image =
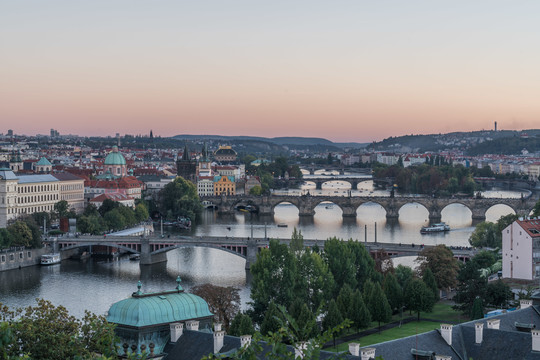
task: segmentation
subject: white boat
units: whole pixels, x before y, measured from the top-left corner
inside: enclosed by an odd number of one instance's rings
[[[51,254],[45,254],[41,256],[41,265],[50,265],[57,264],[61,262],[61,257],[60,253],[53,253]]]
[[[443,222],[441,223],[436,223],[426,227],[422,227],[420,231],[421,234],[435,233],[439,232],[443,232],[450,231],[450,226]]]

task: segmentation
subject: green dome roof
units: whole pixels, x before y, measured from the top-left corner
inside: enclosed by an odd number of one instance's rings
[[[114,145],[112,152],[108,154],[105,160],[104,164],[107,165],[126,165],[126,161],[122,154],[121,155],[118,151],[118,147]]]
[[[112,305],[107,316],[107,321],[121,325],[136,327],[141,327],[165,324],[212,316],[214,315],[209,311],[208,304],[201,298],[193,294],[185,293],[181,290],[150,294],[144,294],[134,293],[132,297],[118,302]]]
[[[52,163],[45,158],[46,157],[41,157],[41,158],[36,164],[36,165],[41,166],[52,166]]]

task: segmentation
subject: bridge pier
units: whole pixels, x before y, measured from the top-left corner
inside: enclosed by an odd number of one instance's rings
[[[151,249],[149,239],[144,236],[141,240],[140,264],[141,265],[150,265],[158,263],[167,261],[167,257],[166,252],[162,252],[157,254],[151,254]]]
[[[397,207],[391,206],[386,208],[385,207],[386,213],[386,218],[389,219],[398,219],[399,217],[399,210]]]
[[[342,207],[342,217],[345,218],[355,218],[357,217],[356,208],[352,207]]]
[[[249,270],[252,264],[256,262],[257,258],[258,249],[258,245],[256,241],[252,238],[249,238],[247,242],[246,260],[245,269]]]

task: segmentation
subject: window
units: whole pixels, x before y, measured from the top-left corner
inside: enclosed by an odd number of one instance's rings
[[[27,257],[30,258],[32,257],[32,255],[31,251],[28,251],[27,253]]]
[[[19,254],[19,258],[22,259],[23,259],[23,252],[20,252]]]
[[[3,255],[1,257],[1,262],[5,262],[6,261],[6,257],[7,256]]]

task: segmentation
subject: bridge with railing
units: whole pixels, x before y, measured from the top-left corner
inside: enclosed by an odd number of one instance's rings
[[[167,261],[166,253],[171,250],[181,248],[203,247],[216,249],[236,255],[246,259],[246,270],[256,261],[257,254],[261,249],[269,246],[270,238],[222,237],[213,236],[197,237],[184,236],[168,237],[153,236],[149,237],[141,236],[79,236],[77,237],[62,237],[50,240],[56,250],[61,252],[81,248],[90,248],[100,246],[105,246],[129,253],[140,254],[140,264],[145,265]],[[391,257],[410,256],[417,256],[422,249],[433,247],[429,245],[411,244],[402,244],[371,242],[362,242],[373,255],[384,254]],[[474,255],[474,250],[467,248],[456,248],[452,250],[457,259],[464,261]],[[317,246],[324,250],[325,239],[304,239],[304,246],[309,247]],[[290,244],[290,239],[277,239],[282,243]]]
[[[202,197],[205,205],[214,207],[222,214],[233,214],[239,206],[248,207],[262,215],[273,215],[276,206],[283,203],[289,203],[295,205],[299,211],[299,216],[313,216],[318,205],[324,202],[332,203],[342,209],[342,217],[356,217],[357,209],[362,205],[368,203],[377,203],[386,210],[386,217],[390,219],[398,219],[400,210],[404,205],[413,203],[426,207],[431,222],[440,222],[442,210],[449,205],[458,204],[465,206],[470,210],[473,220],[482,221],[486,220],[486,213],[488,209],[496,205],[506,205],[513,209],[515,213],[521,216],[528,216],[537,202],[532,196],[519,198],[436,198],[425,196],[400,196],[396,197],[384,196],[333,196],[323,195],[313,196],[271,195],[267,196],[239,195],[233,196],[227,195]]]

